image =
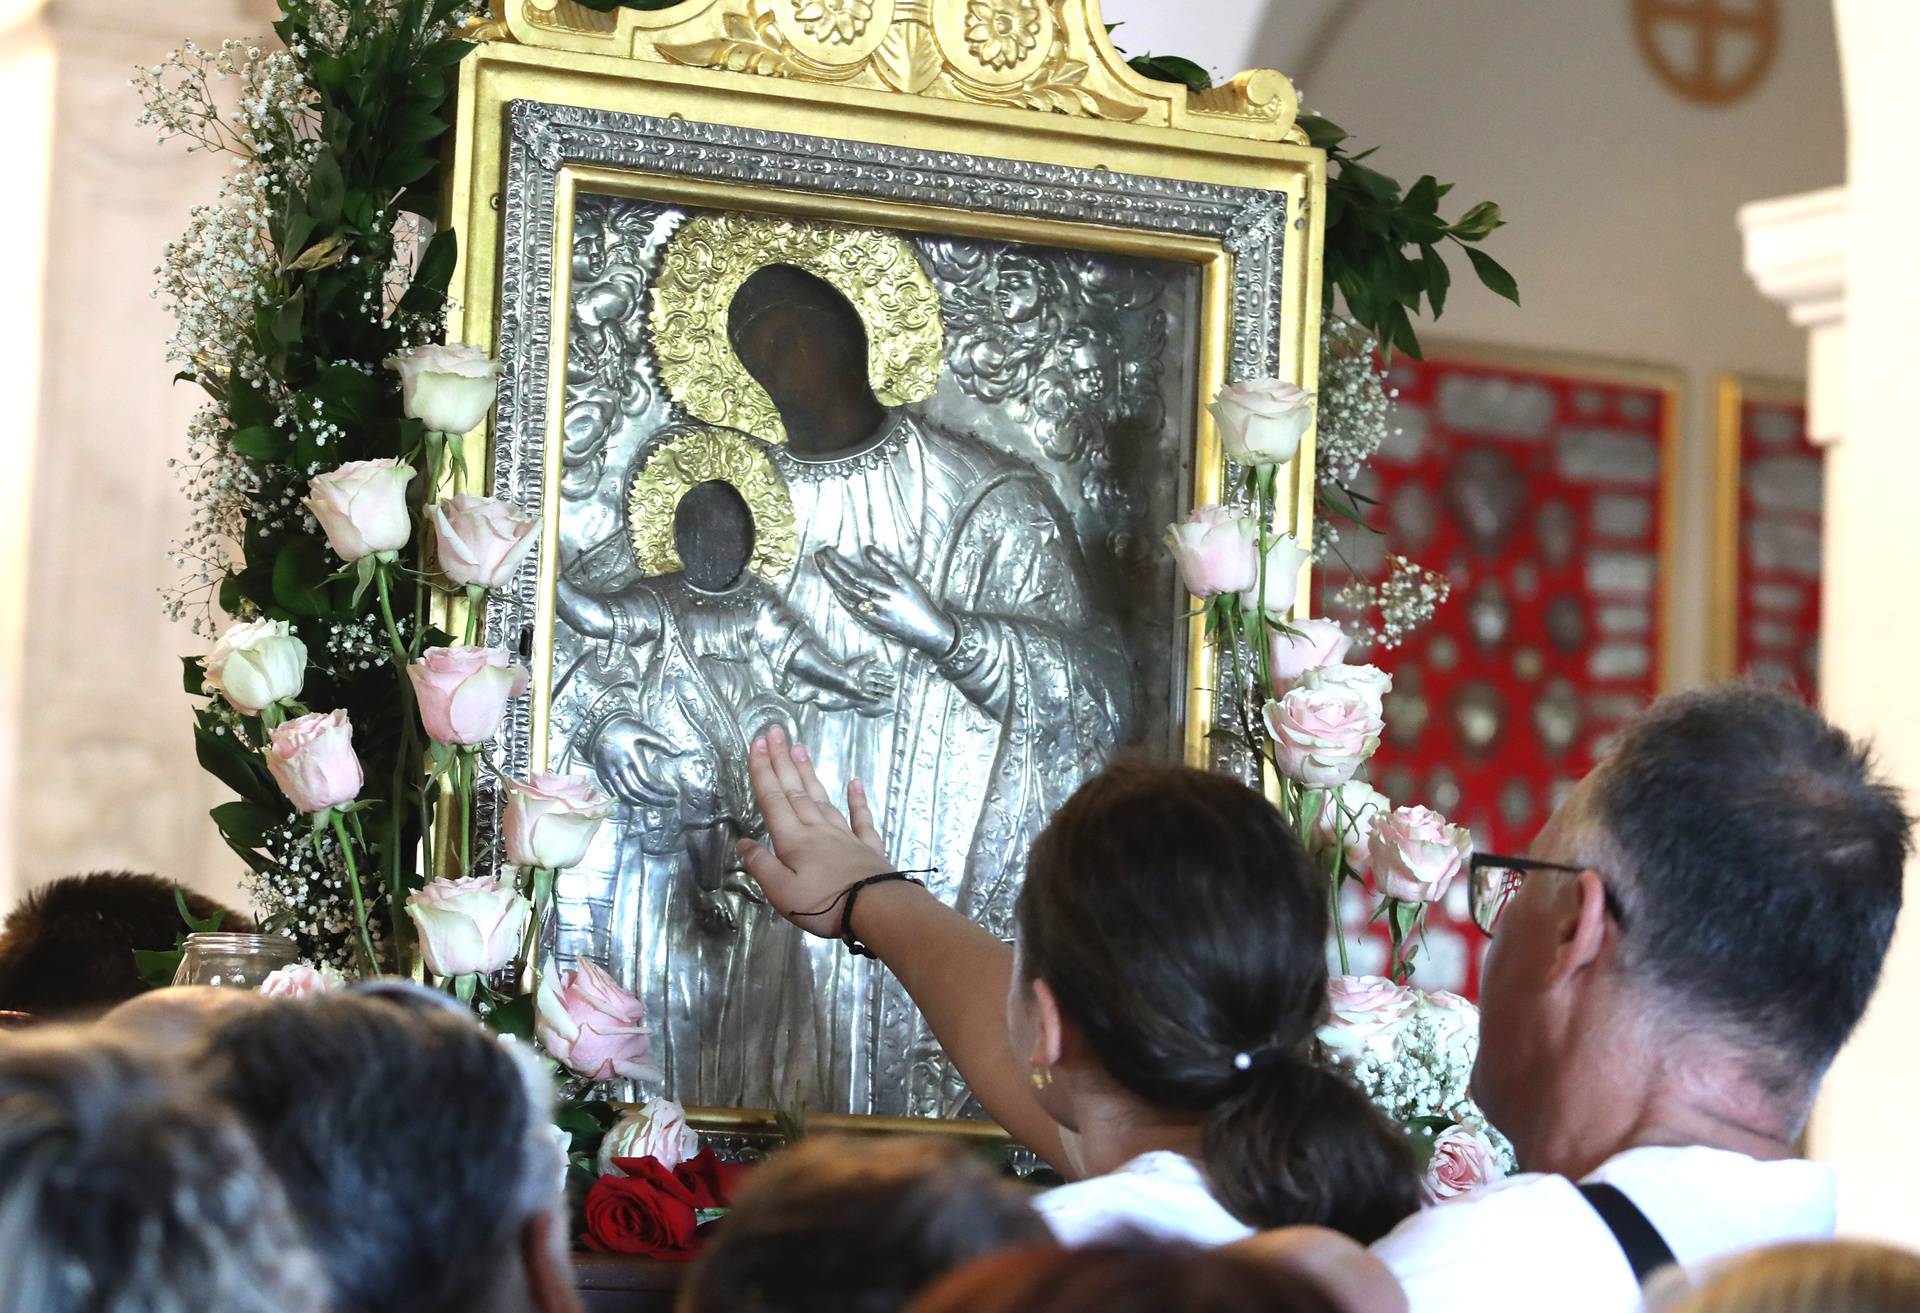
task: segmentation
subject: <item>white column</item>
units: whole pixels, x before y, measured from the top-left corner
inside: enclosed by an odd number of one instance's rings
[[[1920,258],[1915,254],[1912,217],[1920,205],[1920,176],[1914,173],[1911,124],[1920,118],[1920,84],[1913,78],[1912,53],[1920,48],[1920,7],[1907,0],[1835,0],[1849,121],[1849,182],[1844,194],[1823,193],[1764,204],[1744,211],[1750,269],[1762,288],[1784,302],[1810,331],[1813,432],[1828,445],[1821,673],[1825,710],[1837,723],[1872,740],[1880,764],[1906,792],[1910,808],[1920,804],[1920,678],[1915,678],[1913,654],[1920,649],[1920,615],[1904,583],[1914,565],[1913,496],[1920,483],[1920,429],[1914,424],[1913,361],[1920,348]],[[1907,1131],[1909,1092],[1920,1086],[1920,1053],[1912,1011],[1920,983],[1920,862],[1907,872],[1907,905],[1875,1004],[1830,1074],[1809,1135],[1814,1155],[1840,1169],[1842,1232],[1911,1242],[1920,1232],[1920,1140]]]
[[[9,272],[26,285],[11,335],[12,413],[0,525],[23,530],[21,543],[0,540],[0,772],[0,903],[10,904],[31,885],[74,871],[114,867],[155,871],[231,897],[239,867],[205,816],[223,791],[196,766],[178,658],[196,642],[161,616],[158,592],[172,573],[165,551],[188,515],[166,461],[180,452],[195,390],[173,384],[164,354],[170,319],[149,294],[163,243],[182,229],[189,206],[212,199],[221,163],[155,143],[127,81],[136,63],[151,63],[188,36],[203,42],[268,35],[265,7],[253,0],[63,0],[0,38],[7,59],[0,94],[8,106],[7,212],[41,247]],[[19,150],[21,141],[42,143],[42,162]]]

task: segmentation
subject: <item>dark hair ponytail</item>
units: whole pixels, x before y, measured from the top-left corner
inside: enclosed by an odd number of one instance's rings
[[[1325,945],[1330,926],[1325,886],[1299,841],[1267,799],[1228,776],[1185,768],[1122,765],[1107,770],[1079,789],[1035,842],[1017,912],[1026,971],[1047,981],[1067,1019],[1115,1082],[1162,1111],[1202,1123],[1204,1164],[1213,1194],[1229,1212],[1252,1227],[1322,1224],[1369,1243],[1420,1206],[1418,1177],[1408,1139],[1343,1076],[1313,1064],[1310,1046],[1326,1005]]]

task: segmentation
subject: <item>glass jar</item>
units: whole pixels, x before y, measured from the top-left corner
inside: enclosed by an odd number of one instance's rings
[[[275,970],[297,961],[297,946],[283,936],[246,933],[211,932],[188,934],[181,962],[172,980],[173,985],[197,985],[254,990]]]

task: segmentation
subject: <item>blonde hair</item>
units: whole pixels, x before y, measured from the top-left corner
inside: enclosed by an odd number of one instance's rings
[[[1752,1252],[1715,1268],[1690,1290],[1678,1283],[1667,1286],[1671,1298],[1653,1304],[1664,1313],[1905,1313],[1920,1307],[1920,1255],[1887,1245],[1859,1242],[1789,1244]]]

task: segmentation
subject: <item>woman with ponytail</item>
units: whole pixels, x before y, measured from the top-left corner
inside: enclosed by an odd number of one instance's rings
[[[743,842],[742,859],[773,905],[802,928],[879,957],[901,980],[986,1111],[1072,1182],[1042,1197],[1038,1206],[1062,1241],[1083,1243],[1131,1232],[1217,1245],[1261,1229],[1316,1224],[1370,1243],[1419,1206],[1418,1178],[1406,1138],[1347,1081],[1312,1062],[1311,1043],[1326,1006],[1326,887],[1280,814],[1258,793],[1223,775],[1178,767],[1116,766],[1081,787],[1033,844],[1016,913],[1017,941],[1011,949],[890,866],[860,785],[850,787],[845,817],[821,787],[805,751],[775,730],[754,744],[749,763],[773,847]],[[1005,995],[1005,1015],[981,1001]]]

